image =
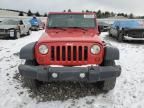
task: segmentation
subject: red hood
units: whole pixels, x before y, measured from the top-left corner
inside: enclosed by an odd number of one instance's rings
[[[39,40],[38,42],[40,43],[51,42],[62,42],[60,41],[65,42],[63,41],[70,42],[95,42],[102,43],[102,42],[99,36],[98,37],[98,33],[97,33],[93,30],[88,30],[87,32],[78,30],[70,31],[72,30],[68,31],[70,30],[65,31],[61,30],[53,30],[45,32]]]

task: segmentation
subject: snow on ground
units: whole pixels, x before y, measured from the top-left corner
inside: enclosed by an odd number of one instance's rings
[[[116,62],[122,66],[122,72],[121,76],[117,79],[117,83],[115,89],[107,93],[103,93],[98,91],[95,92],[91,90],[95,94],[85,91],[88,89],[83,89],[85,90],[78,88],[81,86],[76,86],[76,88],[65,89],[65,85],[62,89],[61,87],[56,85],[52,90],[49,90],[51,86],[47,85],[46,86],[48,97],[50,99],[41,99],[43,98],[42,94],[45,93],[40,90],[39,95],[41,92],[41,95],[37,96],[33,96],[29,89],[24,87],[23,88],[23,83],[19,75],[17,70],[18,66],[21,62],[21,61],[18,56],[19,54],[19,50],[25,45],[29,43],[37,40],[44,31],[40,31],[38,32],[34,32],[29,36],[16,40],[0,40],[0,108],[143,108],[144,98],[144,58],[143,56],[144,52],[144,44],[137,41],[138,42],[132,42],[118,43],[115,39],[111,39],[113,38],[107,36],[107,33],[102,33],[101,36],[104,40],[119,48],[121,56],[120,60]],[[61,100],[61,97],[66,96],[65,94],[68,92],[68,94],[76,95],[74,92],[77,91],[78,89],[77,93],[78,97],[74,98],[70,98],[70,97],[63,100]],[[52,100],[53,94],[57,95],[60,97],[56,100]],[[78,96],[82,93],[80,92],[85,92],[83,96]]]

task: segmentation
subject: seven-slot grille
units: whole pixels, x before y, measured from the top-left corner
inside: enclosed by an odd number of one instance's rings
[[[88,59],[88,47],[86,46],[51,46],[50,50],[51,48],[51,61],[87,61]]]

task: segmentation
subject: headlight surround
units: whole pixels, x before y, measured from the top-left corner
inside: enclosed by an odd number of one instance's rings
[[[12,39],[15,35],[15,30],[13,29],[9,29],[7,33],[9,33],[10,37],[12,37]]]
[[[47,45],[40,45],[39,48],[39,52],[42,54],[47,54],[49,50],[48,49]]]
[[[10,30],[6,30],[9,32],[14,32],[14,29],[8,29]]]
[[[100,53],[101,49],[101,47],[100,46],[95,44],[95,46],[94,44],[91,48],[91,53],[95,55]]]

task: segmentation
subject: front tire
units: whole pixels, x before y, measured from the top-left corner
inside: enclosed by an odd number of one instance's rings
[[[39,88],[40,84],[40,82],[34,79],[26,78],[24,76],[24,80],[25,86],[33,90],[37,90]],[[35,65],[37,65],[36,61],[32,60],[26,60],[25,65],[37,66]]]
[[[21,36],[20,31],[15,31],[15,39],[19,39]]]
[[[24,80],[25,86],[33,90],[37,90],[39,85],[38,86],[38,82],[35,80],[34,79],[24,78]]]
[[[112,35],[109,30],[109,36],[112,37]]]
[[[113,89],[115,86],[116,82],[116,78],[114,77],[115,78],[105,79],[107,80],[97,82],[97,87],[102,90],[104,91],[108,91]],[[115,62],[113,61],[112,61],[108,60],[110,61],[105,61],[100,65],[103,66],[115,66]]]
[[[119,42],[123,42],[124,38],[123,32],[120,32],[117,38],[117,39]]]
[[[39,31],[39,27],[38,27],[34,30]]]
[[[29,29],[27,33],[27,35],[30,35],[31,34],[31,30]]]

